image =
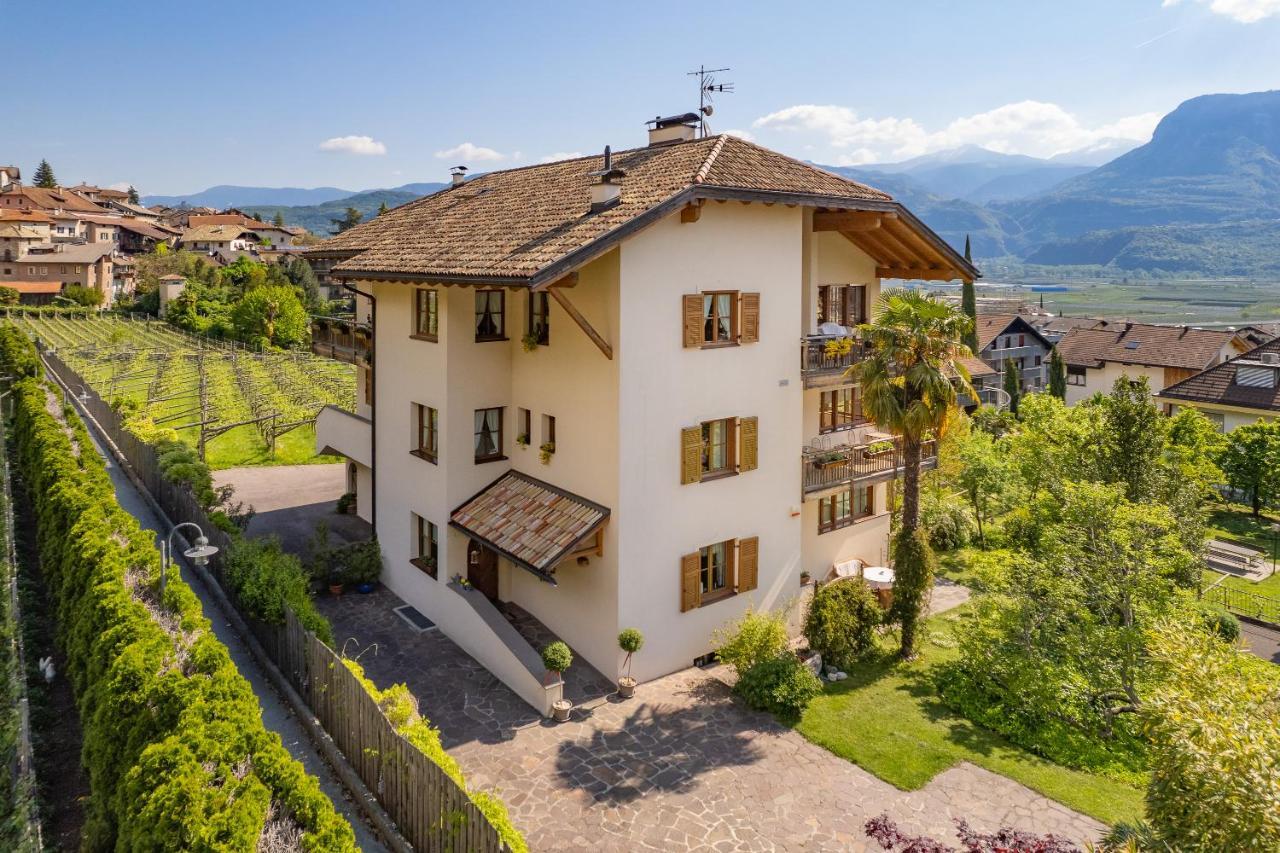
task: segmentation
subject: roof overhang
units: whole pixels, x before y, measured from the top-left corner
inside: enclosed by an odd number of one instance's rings
[[[1210,410],[1235,413],[1260,417],[1275,418],[1280,417],[1280,408],[1261,406],[1250,406],[1239,403],[1224,402],[1172,395],[1161,392],[1153,395],[1152,400],[1157,403],[1186,406]]]
[[[884,220],[896,223],[889,230],[896,234],[880,240],[866,239],[860,242],[848,233],[844,235],[876,261],[878,277],[974,281],[982,273],[900,203],[892,200],[858,199],[844,197],[693,184],[578,249],[527,276],[472,276],[426,272],[414,273],[334,268],[330,273],[340,279],[400,282],[431,282],[477,286],[526,287],[537,291],[546,288],[612,249],[622,241],[690,204],[702,200],[753,202],[817,208],[823,213],[856,212],[882,214]],[[350,259],[364,250],[332,251],[312,250],[305,257]]]

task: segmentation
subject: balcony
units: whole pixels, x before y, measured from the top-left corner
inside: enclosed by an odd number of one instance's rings
[[[315,422],[316,448],[318,453],[342,455],[367,468],[372,468],[372,425],[370,419],[345,410],[333,405],[327,405],[319,411]]]
[[[356,365],[368,364],[371,347],[371,330],[369,324],[357,322],[350,318],[326,317],[315,317],[312,321],[311,328],[312,342],[311,347],[313,354]]]
[[[848,369],[866,358],[869,349],[864,342],[845,335],[812,335],[802,339],[802,358],[801,369],[804,388],[813,388],[845,383],[844,375]]]
[[[806,448],[802,454],[802,473],[803,493],[807,494],[845,485],[859,484],[866,485],[896,478],[904,472],[904,461],[900,440],[885,440],[867,444],[838,447],[830,450]],[[937,453],[936,440],[928,440],[922,444],[922,468],[931,469],[937,466]]]

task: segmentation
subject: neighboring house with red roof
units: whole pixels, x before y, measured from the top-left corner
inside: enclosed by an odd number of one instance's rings
[[[979,314],[975,323],[979,349],[978,355],[999,377],[994,384],[1002,386],[1008,362],[1012,361],[1017,367],[1024,393],[1033,393],[1041,390],[1048,385],[1048,359],[1054,345],[1030,321],[1029,317],[1019,314]]]
[[[1135,379],[1143,376],[1154,393],[1249,349],[1251,345],[1244,335],[1236,331],[1122,322],[1113,322],[1101,328],[1072,328],[1057,345],[1067,367],[1067,404],[1073,405],[1098,393],[1109,393],[1117,379],[1123,375]]]
[[[103,307],[109,307],[114,298],[114,273],[113,246],[108,244],[63,244],[44,244],[11,261],[0,261],[0,285],[7,285],[12,282],[43,283],[57,283],[62,290],[71,285],[79,285],[101,291],[104,295]]]
[[[535,652],[509,625],[495,604],[518,604],[610,677],[618,674],[617,632],[639,628],[647,639],[634,671],[642,681],[684,668],[712,653],[711,633],[748,610],[791,607],[812,592],[801,573],[817,578],[888,561],[889,485],[901,470],[901,456],[862,412],[860,388],[848,371],[866,352],[850,327],[875,307],[883,279],[973,280],[974,267],[890,195],[730,135],[696,138],[696,114],[655,121],[648,147],[486,173],[402,206],[305,250],[308,258],[328,260],[330,275],[364,293],[356,308],[365,325],[320,319],[313,328],[314,349],[359,364],[355,412],[326,407],[316,424],[318,447],[347,455],[359,514],[373,521],[383,550],[383,582],[543,713],[561,688],[547,685]]]
[[[1194,408],[1205,414],[1225,433],[1240,426],[1280,417],[1280,339],[1276,339],[1169,386],[1158,393],[1156,399],[1176,412],[1178,408]]]

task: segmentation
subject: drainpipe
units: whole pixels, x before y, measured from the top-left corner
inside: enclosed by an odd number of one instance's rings
[[[376,320],[377,302],[373,294],[361,291],[343,279],[342,288],[357,296],[362,296],[368,299],[371,307],[370,320],[370,339],[371,369],[369,373],[370,386],[369,391],[370,404],[371,446],[370,450],[371,464],[371,498],[370,503],[373,537],[377,538],[377,448],[376,417],[377,405],[376,382]]]

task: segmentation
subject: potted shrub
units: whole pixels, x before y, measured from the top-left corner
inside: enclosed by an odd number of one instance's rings
[[[328,561],[328,588],[331,595],[340,596],[343,594],[345,586],[345,577],[344,570],[339,560],[334,557]]]
[[[342,576],[346,582],[354,585],[359,593],[370,593],[376,588],[376,584],[381,572],[381,553],[376,538],[368,541],[349,544],[335,550],[334,557],[341,567]]]
[[[535,352],[539,345],[539,339],[537,335],[529,332],[522,337],[522,345],[525,352]]]
[[[355,511],[356,505],[356,494],[353,492],[345,492],[338,500],[336,506],[336,510],[338,514],[350,514]]]
[[[619,678],[618,687],[618,693],[623,698],[631,698],[634,694],[634,690],[636,686],[636,681],[631,675],[631,664],[633,655],[642,648],[644,641],[642,633],[638,629],[626,628],[618,636],[619,647],[627,654],[624,663],[627,674]]]
[[[547,673],[544,679],[544,684],[550,683],[550,677],[553,673],[562,679],[562,674],[572,664],[572,652],[566,644],[558,640],[550,643],[541,649],[541,658]],[[568,720],[572,704],[569,700],[563,698],[554,702],[552,708],[555,719],[562,722]]]
[[[824,345],[824,355],[829,359],[838,359],[847,356],[851,353],[854,341],[849,337],[843,337],[827,340]]]
[[[527,449],[530,443],[530,436],[526,433],[518,434],[515,439],[518,446],[522,449]]]
[[[873,458],[893,451],[894,445],[892,441],[886,439],[873,442],[868,445],[864,448],[864,456],[867,458]]]
[[[555,446],[553,442],[545,442],[540,447],[540,451],[539,458],[542,464],[547,465],[555,451]]]

